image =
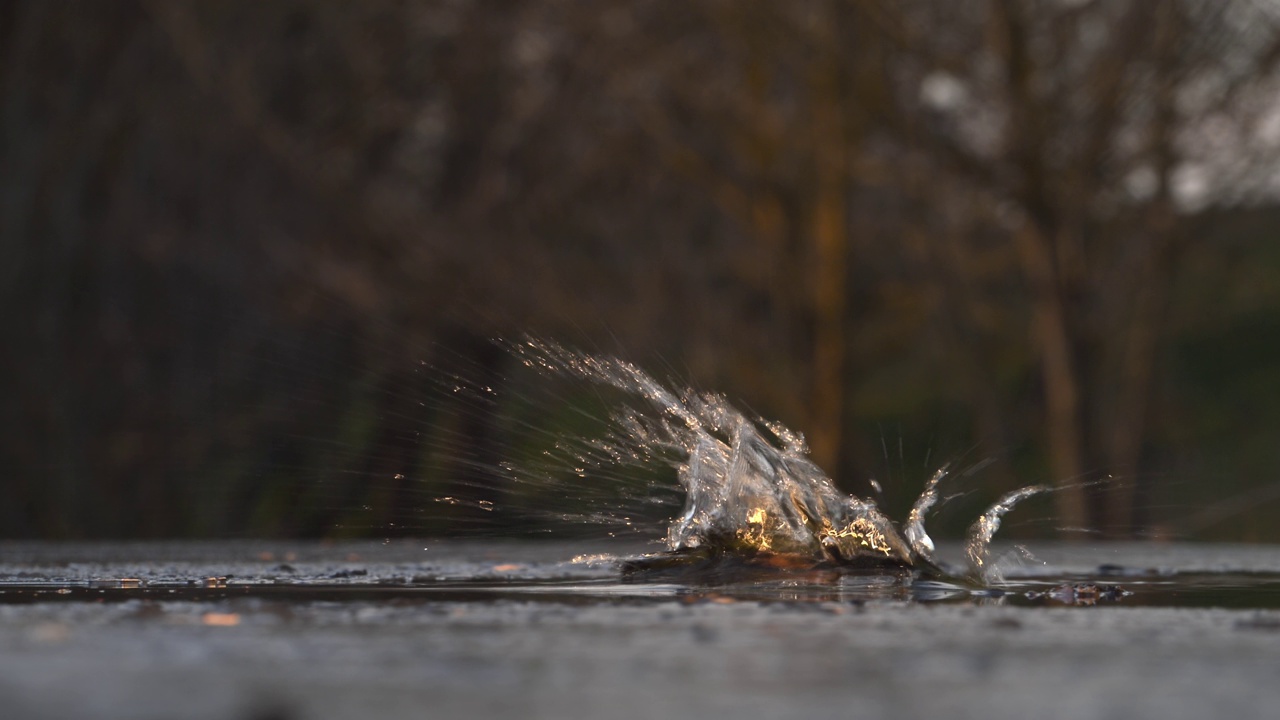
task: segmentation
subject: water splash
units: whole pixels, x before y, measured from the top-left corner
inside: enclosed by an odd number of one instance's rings
[[[664,541],[670,552],[719,552],[750,556],[785,556],[844,566],[889,565],[939,567],[933,558],[934,546],[925,529],[925,517],[938,500],[938,487],[949,471],[945,465],[930,478],[901,531],[870,501],[839,492],[826,474],[810,460],[803,437],[780,424],[744,415],[720,395],[692,391],[672,392],[636,366],[620,359],[584,354],[544,340],[528,339],[504,344],[526,366],[543,373],[571,376],[614,388],[643,403],[641,407],[623,405],[613,415],[611,432],[604,438],[587,442],[593,452],[620,463],[643,464],[659,460],[674,465],[685,495],[684,509],[670,524]],[[987,579],[986,552],[1001,519],[1017,502],[1044,489],[1035,487],[1008,494],[977,520],[969,537],[968,554],[975,578]]]
[[[977,519],[970,527],[966,544],[966,556],[972,571],[977,577],[988,583],[998,582],[1001,578],[998,570],[989,563],[989,549],[991,541],[1000,527],[1003,516],[1023,500],[1049,490],[1044,486],[1029,486],[1008,493],[1003,496]]]
[[[923,490],[910,511],[904,533],[913,551],[919,556],[926,559],[932,560],[935,547],[924,526],[924,520],[929,510],[936,504],[938,497],[937,487],[940,482],[949,473],[949,465],[944,465],[935,472],[927,482]]]

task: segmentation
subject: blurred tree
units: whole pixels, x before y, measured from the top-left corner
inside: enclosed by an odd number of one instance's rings
[[[905,147],[927,153],[930,164],[960,186],[942,193],[969,197],[973,207],[1009,239],[1027,289],[1030,311],[1029,335],[1038,355],[1044,401],[1044,431],[1054,478],[1069,485],[1098,472],[1123,472],[1131,479],[1104,485],[1090,506],[1082,485],[1058,492],[1058,514],[1065,523],[1129,534],[1137,525],[1135,497],[1142,466],[1173,274],[1188,237],[1176,214],[1198,208],[1212,199],[1189,185],[1204,159],[1196,138],[1210,125],[1239,139],[1228,165],[1235,174],[1262,158],[1275,159],[1275,144],[1255,142],[1257,126],[1277,112],[1273,103],[1257,103],[1273,82],[1280,46],[1268,9],[1248,3],[1130,2],[1045,4],[995,0],[976,13],[971,7],[901,6],[895,17],[883,15],[885,32],[900,41],[903,93],[885,128],[897,132]],[[961,281],[952,285],[974,291],[976,285]]]
[[[423,494],[491,500],[504,492],[488,469],[511,447],[507,414],[524,401],[454,405],[432,401],[454,373],[507,383],[506,357],[486,351],[490,334],[549,333],[641,357],[676,359],[680,380],[723,389],[806,431],[818,461],[849,482],[869,475],[879,447],[865,432],[881,420],[900,421],[913,438],[941,423],[958,443],[1034,447],[1018,470],[1046,473],[1070,489],[1057,494],[1064,522],[1129,532],[1142,522],[1135,480],[1089,496],[1077,480],[1114,469],[1140,479],[1195,411],[1158,419],[1163,351],[1169,347],[1172,296],[1181,258],[1213,255],[1188,217],[1211,207],[1274,197],[1276,37],[1270,4],[1197,0],[1033,3],[1011,0],[916,4],[824,0],[589,3],[582,0],[189,4],[152,1],[86,5],[31,0],[0,5],[0,333],[12,349],[0,356],[0,472],[13,479],[0,509],[0,532],[23,535],[321,532],[335,524],[382,526]],[[476,518],[462,506],[441,509],[434,533]],[[994,477],[991,493],[1022,479]]]

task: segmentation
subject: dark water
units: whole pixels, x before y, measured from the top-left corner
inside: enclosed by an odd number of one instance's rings
[[[1280,609],[1280,575],[1264,573],[1233,573],[1211,574],[1192,573],[1165,578],[1122,581],[1123,587],[1131,593],[1122,601],[1125,606],[1217,608],[1236,609]]]

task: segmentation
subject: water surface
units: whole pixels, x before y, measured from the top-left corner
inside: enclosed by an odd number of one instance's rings
[[[590,554],[590,543],[401,541],[390,543],[133,543],[113,545],[11,544],[0,547],[0,604],[150,601],[212,603],[238,598],[287,603],[312,602],[463,603],[508,601],[579,604],[624,603],[869,603],[1003,605],[1034,607],[1207,607],[1249,609],[1280,609],[1280,555],[1268,546],[1043,543],[1030,547],[997,546],[991,553],[1004,579],[996,584],[937,576],[915,569],[765,568],[732,562],[678,571],[627,573],[628,563],[638,558],[664,557],[643,545]],[[942,544],[938,552],[943,558],[965,552],[963,544]]]

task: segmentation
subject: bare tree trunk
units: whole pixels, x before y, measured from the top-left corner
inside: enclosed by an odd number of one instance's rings
[[[1046,426],[1051,467],[1055,482],[1064,486],[1055,496],[1059,521],[1070,527],[1080,527],[1088,522],[1084,488],[1077,485],[1083,473],[1080,398],[1078,377],[1072,358],[1070,339],[1061,301],[1042,297],[1037,299],[1033,323],[1040,354],[1046,406]]]
[[[813,271],[814,332],[810,440],[814,460],[830,472],[838,472],[843,427],[846,383],[844,378],[847,227],[845,200],[845,146],[840,105],[836,96],[837,86],[832,67],[824,72],[817,85],[814,127],[815,146],[813,150],[817,173],[813,213],[814,266]]]
[[[1128,475],[1123,480],[1112,483],[1106,488],[1105,528],[1113,537],[1130,537],[1138,527],[1137,498],[1142,479],[1141,470],[1142,450],[1150,418],[1159,345],[1168,308],[1170,267],[1177,243],[1173,209],[1167,202],[1157,201],[1149,210],[1142,239],[1147,245],[1133,279],[1138,288],[1133,301],[1132,318],[1124,329],[1123,350],[1107,448],[1109,466]]]
[[[1105,518],[1108,534],[1117,537],[1130,537],[1138,527],[1137,496],[1141,481],[1140,462],[1150,414],[1158,346],[1167,311],[1173,258],[1177,245],[1177,225],[1168,182],[1175,163],[1174,135],[1177,118],[1174,78],[1179,39],[1184,33],[1183,19],[1174,3],[1162,4],[1155,18],[1157,67],[1155,82],[1155,110],[1151,119],[1149,144],[1159,180],[1156,195],[1149,205],[1136,241],[1143,243],[1132,281],[1137,288],[1133,300],[1132,318],[1124,329],[1124,345],[1112,418],[1114,423],[1106,449],[1110,466],[1127,473],[1129,477],[1107,486]]]
[[[1086,490],[1077,484],[1084,470],[1080,380],[1074,358],[1072,338],[1066,315],[1067,311],[1051,257],[1050,242],[1042,231],[1029,223],[1015,232],[1020,257],[1033,291],[1032,334],[1039,355],[1044,397],[1048,450],[1053,481],[1064,487],[1055,494],[1058,521],[1069,527],[1083,527],[1088,521]]]

